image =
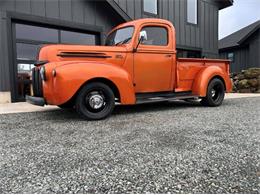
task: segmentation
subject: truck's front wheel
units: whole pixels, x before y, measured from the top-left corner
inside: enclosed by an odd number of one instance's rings
[[[222,103],[224,99],[225,93],[225,89],[224,84],[220,79],[216,78],[212,80],[211,80],[208,86],[207,91],[206,97],[202,98],[201,103],[202,105],[207,106],[213,107],[220,106]]]
[[[115,97],[113,91],[106,85],[102,83],[96,82],[85,85],[80,91],[76,101],[76,109],[80,116],[88,120],[98,120],[103,119],[109,116],[112,112],[115,106]]]

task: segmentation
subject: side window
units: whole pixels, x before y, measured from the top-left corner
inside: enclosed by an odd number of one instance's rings
[[[145,27],[140,31],[145,31],[147,36],[147,40],[144,40],[142,43],[142,45],[149,45],[160,46],[164,46],[168,45],[168,30],[166,28],[162,27],[148,26],[150,27]]]

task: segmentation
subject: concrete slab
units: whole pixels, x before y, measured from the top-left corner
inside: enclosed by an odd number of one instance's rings
[[[9,103],[11,103],[11,92],[0,92],[0,104]]]
[[[227,93],[225,97],[225,99],[229,99],[242,98],[247,98],[256,97],[260,97],[260,93],[253,93],[255,94],[251,93]]]
[[[0,104],[0,114],[17,113],[36,112],[47,111],[51,110],[55,110],[60,109],[59,107],[55,106],[47,106],[43,107],[35,106],[25,102],[20,102],[22,103],[14,103]],[[260,94],[244,94],[232,93],[229,93],[228,95],[227,93],[225,99],[246,98],[255,97],[260,97]]]
[[[35,112],[45,111],[61,109],[59,107],[55,106],[47,106],[41,107],[29,104],[29,103],[24,102],[20,102],[18,103],[12,103],[4,104],[0,104],[0,114],[17,113]]]

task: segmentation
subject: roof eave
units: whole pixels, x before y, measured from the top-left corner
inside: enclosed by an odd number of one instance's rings
[[[234,1],[232,0],[217,0],[217,2],[219,5],[219,10],[226,8],[233,5]]]
[[[233,50],[239,48],[240,46],[241,45],[237,45],[235,46],[231,46],[217,49],[220,51],[218,52],[224,52],[229,50]]]
[[[250,32],[237,43],[240,44],[241,44],[245,41],[253,34],[260,28],[260,24],[258,25]]]
[[[114,10],[116,10],[117,13],[127,22],[127,21],[131,21],[133,19],[126,13],[124,13],[126,12],[122,10],[114,0],[106,0]]]

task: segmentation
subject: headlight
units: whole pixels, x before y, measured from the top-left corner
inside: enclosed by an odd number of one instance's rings
[[[45,81],[46,79],[46,75],[45,68],[43,65],[40,69],[40,75],[42,80]]]

